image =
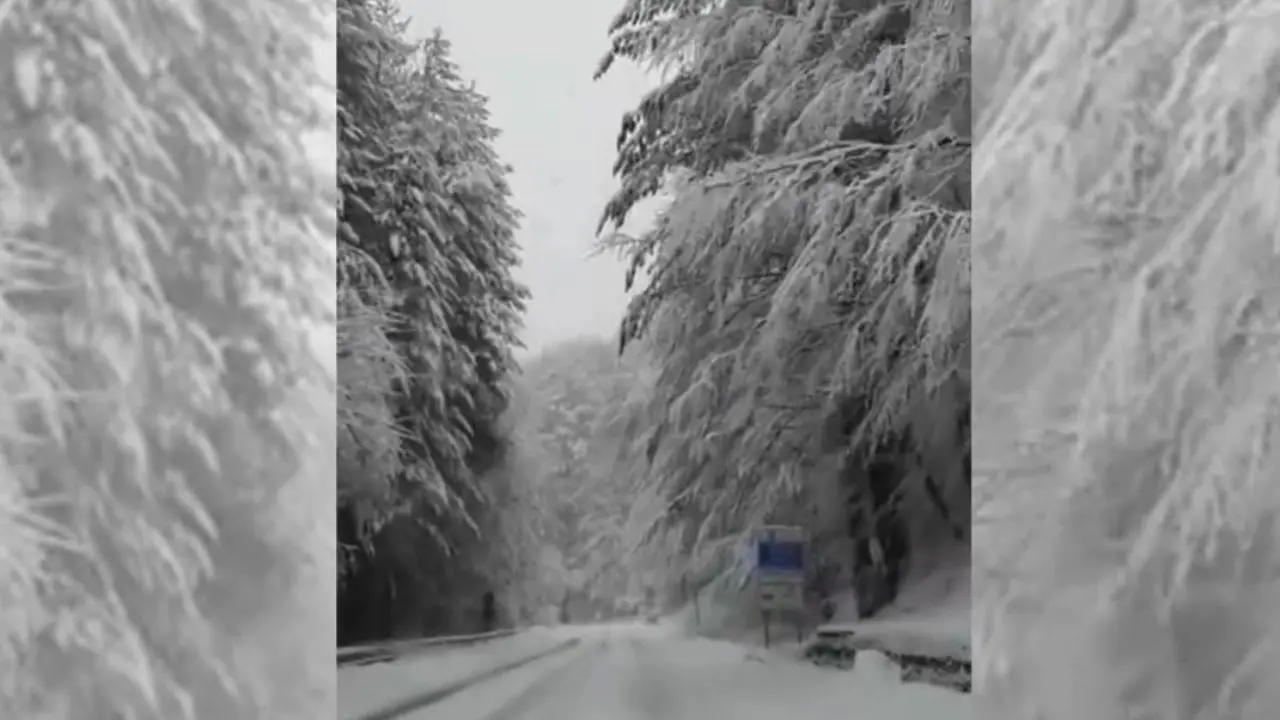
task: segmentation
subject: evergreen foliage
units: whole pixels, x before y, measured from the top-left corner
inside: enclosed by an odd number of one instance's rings
[[[630,611],[638,592],[628,557],[627,521],[635,496],[627,475],[616,471],[617,453],[622,442],[625,416],[619,411],[637,383],[640,366],[633,354],[619,360],[609,339],[582,338],[556,344],[529,361],[519,381],[523,401],[512,419],[523,429],[527,444],[538,449],[538,462],[530,464],[530,488],[538,500],[535,507],[541,543],[547,547],[539,605],[558,604],[568,598],[568,609],[577,616],[586,613],[606,617]]]
[[[1126,717],[1262,719],[1275,716],[1278,605],[1276,520],[1280,510],[1277,349],[1280,308],[1275,198],[1280,131],[1275,80],[1280,19],[1271,3],[1233,0],[1213,3],[1079,1],[984,4],[978,7],[979,141],[977,212],[984,222],[975,270],[976,404],[973,412],[979,428],[975,550],[981,695],[993,716],[1057,718]]]
[[[339,4],[339,185],[341,190],[339,375],[343,391],[339,447],[343,639],[437,632],[468,627],[467,606],[478,604],[483,588],[497,582],[479,555],[498,545],[493,515],[501,511],[505,441],[498,421],[510,398],[505,383],[515,364],[511,355],[527,293],[511,276],[518,260],[513,234],[520,216],[510,203],[506,167],[496,157],[484,98],[462,81],[441,33],[419,42],[406,39],[407,22],[391,0],[342,0]]]
[[[333,176],[310,161],[302,138],[327,133],[326,82],[316,69],[314,47],[332,33],[332,15],[310,1],[161,3],[126,1],[111,3],[3,3],[0,9],[0,264],[0,717],[70,719],[107,716],[143,720],[314,717],[332,707],[331,612],[315,599],[332,591],[334,558],[329,513],[334,384],[330,362],[318,359],[313,337],[333,323]]]
[[[683,554],[696,557],[702,544],[767,521],[813,525],[806,507],[843,495],[850,497],[853,532],[873,558],[896,535],[966,535],[970,482],[968,467],[970,151],[968,6],[934,0],[629,0],[610,27],[612,45],[598,72],[622,58],[664,71],[666,80],[623,119],[615,169],[622,185],[605,209],[601,224],[619,226],[637,201],[664,191],[671,200],[651,230],[623,247],[630,261],[628,288],[648,273],[623,322],[623,343],[640,340],[659,368],[652,394],[632,419],[633,444],[626,458],[641,489],[667,509],[652,514],[644,535],[660,545],[666,532],[678,533]]]

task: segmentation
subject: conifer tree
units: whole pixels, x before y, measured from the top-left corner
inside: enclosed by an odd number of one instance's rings
[[[6,3],[0,13],[0,314],[0,717],[13,718],[119,717],[152,720],[313,717],[331,705],[331,612],[314,600],[333,588],[333,524],[316,519],[329,517],[333,399],[332,362],[318,356],[314,341],[333,322],[333,176],[310,160],[302,139],[326,133],[328,89],[313,51],[332,31],[321,3],[287,0],[276,3],[224,2]]]
[[[413,42],[397,5],[389,0],[343,0],[339,6],[339,103],[341,216],[342,300],[344,407],[340,488],[344,638],[451,630],[459,608],[494,580],[475,561],[496,538],[497,499],[506,489],[487,486],[512,480],[501,470],[507,445],[500,419],[508,403],[508,380],[515,366],[512,354],[527,291],[512,278],[518,259],[513,235],[520,216],[510,203],[507,169],[492,150],[497,131],[490,126],[484,98],[463,81],[441,33]],[[388,608],[385,594],[393,583],[400,597]]]
[[[622,186],[606,207],[602,223],[620,226],[637,201],[664,191],[671,200],[651,230],[627,245],[629,289],[642,271],[648,274],[623,323],[623,342],[641,339],[661,367],[652,399],[638,422],[634,457],[669,511],[655,516],[651,537],[675,529],[689,554],[701,543],[767,520],[807,522],[802,509],[837,483],[862,519],[850,521],[868,553],[902,535],[964,537],[968,510],[969,277],[968,7],[929,0],[746,0],[739,2],[629,0],[610,28],[612,44],[599,73],[621,58],[664,70],[670,78],[623,118],[615,169]],[[818,464],[837,457],[842,472],[818,472]],[[898,523],[872,522],[871,516],[900,518]],[[875,468],[888,462],[887,485]]]
[[[983,694],[988,716],[1046,717],[1270,718],[1279,700],[1275,676],[1280,645],[1274,611],[1280,601],[1276,524],[1280,511],[1277,346],[1280,323],[1275,172],[1280,125],[1272,76],[1279,56],[1277,15],[1267,2],[1235,1],[1207,4],[1078,2],[978,5],[975,69],[981,71],[977,213],[984,225],[975,254],[975,421],[979,429],[975,580]]]

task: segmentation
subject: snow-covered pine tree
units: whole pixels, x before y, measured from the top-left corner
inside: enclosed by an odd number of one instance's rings
[[[301,140],[331,127],[314,48],[333,35],[323,4],[309,1],[159,3],[126,0],[112,3],[6,3],[0,10],[0,318],[0,705],[3,718],[75,719],[106,716],[139,720],[314,717],[332,707],[332,612],[321,602],[333,589],[331,502],[333,383],[330,359],[317,357],[313,334],[331,323],[333,204],[332,173],[313,165]]]
[[[478,577],[469,552],[479,552],[478,531],[493,524],[481,515],[497,511],[480,478],[500,462],[505,443],[498,427],[507,399],[506,380],[514,366],[511,351],[527,292],[512,279],[517,259],[513,233],[519,216],[510,204],[505,167],[494,154],[484,98],[463,83],[440,33],[420,42],[406,39],[408,23],[391,0],[342,0],[339,39],[340,160],[344,257],[380,271],[351,276],[348,309],[366,313],[366,351],[346,367],[344,390],[367,388],[362,415],[348,414],[351,443],[340,484],[345,504],[340,508],[349,590],[343,594],[344,632],[366,637],[402,632],[451,629],[456,603],[464,602],[489,579]],[[399,592],[393,607],[383,606],[386,589],[394,582]]]
[[[983,4],[977,8],[976,68],[981,74],[976,213],[984,220],[975,257],[975,420],[978,426],[974,554],[978,605],[979,683],[987,717],[1120,717],[1261,720],[1275,715],[1280,650],[1277,517],[1280,512],[1279,336],[1277,174],[1280,134],[1275,75],[1280,57],[1280,19],[1271,3],[1235,0],[1213,3],[1075,1]]]
[[[395,389],[408,382],[406,360],[391,337],[404,320],[395,313],[398,292],[377,256],[362,248],[373,243],[357,234],[372,212],[380,190],[378,167],[387,157],[389,140],[383,126],[392,121],[395,99],[376,78],[381,58],[388,55],[400,56],[406,51],[402,43],[387,34],[364,3],[341,3],[338,7],[338,171],[342,220],[338,238],[339,274],[338,378],[340,382],[338,454],[339,462],[338,507],[350,508],[357,541],[363,541],[400,507],[395,482],[403,470],[402,443],[406,430],[393,400]],[[339,572],[348,574],[362,544],[347,541],[340,550]]]
[[[531,485],[538,495],[544,543],[552,545],[563,566],[557,577],[549,578],[562,593],[572,591],[584,608],[605,613],[618,611],[631,588],[625,537],[626,522],[634,499],[628,476],[614,471],[621,429],[627,418],[618,412],[636,380],[637,365],[632,357],[618,359],[611,341],[598,338],[581,338],[554,344],[526,363],[520,382],[528,406],[518,420],[526,429],[526,440],[537,444],[542,463]]]
[[[964,2],[856,0],[629,0],[611,27],[612,47],[599,72],[620,57],[664,70],[668,79],[623,120],[616,168],[622,187],[606,207],[602,223],[620,224],[637,201],[669,187],[672,198],[653,229],[633,243],[628,286],[643,269],[650,276],[623,322],[624,341],[641,338],[662,368],[634,448],[639,470],[671,508],[651,531],[674,528],[686,537],[685,548],[765,520],[801,519],[794,501],[813,497],[820,484],[846,482],[854,493],[872,494],[862,468],[886,453],[913,532],[919,536],[964,532],[968,510],[969,242],[968,6]],[[815,471],[818,459],[835,455],[851,470],[843,476]]]

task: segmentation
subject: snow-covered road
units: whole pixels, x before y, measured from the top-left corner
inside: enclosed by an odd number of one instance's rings
[[[429,706],[398,716],[403,720],[793,720],[940,720],[967,720],[973,716],[970,696],[925,685],[901,685],[896,668],[875,652],[861,655],[853,672],[819,668],[780,654],[730,643],[681,636],[666,628],[638,624],[558,629],[542,638],[544,647],[574,635],[581,641],[571,648],[476,685]],[[364,668],[364,682],[340,682],[346,693],[357,693],[380,672],[384,680],[380,693],[386,698],[389,683],[404,683],[399,693],[405,697],[432,689],[434,667],[445,670],[449,654],[439,656]],[[519,659],[511,655],[518,642],[492,648],[494,664]],[[522,641],[526,650],[539,643],[527,638]],[[404,670],[416,662],[413,680]],[[342,717],[355,720],[359,713]]]

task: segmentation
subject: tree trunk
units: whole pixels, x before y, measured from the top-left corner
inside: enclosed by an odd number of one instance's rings
[[[860,618],[872,616],[896,599],[909,556],[908,529],[900,511],[899,494],[896,486],[901,479],[897,464],[883,455],[864,468],[850,468],[846,475],[853,483],[850,499],[849,532],[854,542],[854,589]]]

